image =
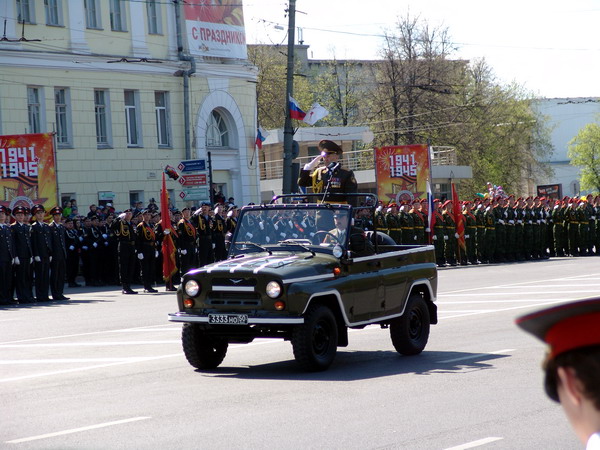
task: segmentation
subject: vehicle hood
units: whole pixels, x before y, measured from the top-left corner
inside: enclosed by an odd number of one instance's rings
[[[331,274],[334,267],[339,267],[339,260],[328,254],[318,253],[314,256],[310,253],[273,252],[270,256],[267,252],[243,256],[211,264],[190,272],[190,274],[205,274],[209,276],[275,276],[283,279],[290,278],[308,277],[318,275]]]

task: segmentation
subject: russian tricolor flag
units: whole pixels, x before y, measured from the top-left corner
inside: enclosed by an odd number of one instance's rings
[[[289,102],[290,118],[293,119],[299,120],[303,120],[306,115],[306,113],[305,112],[301,110],[297,101],[289,95]]]
[[[260,127],[258,127],[256,140],[255,143],[258,148],[258,149],[262,149],[262,145],[264,141],[265,141],[269,134],[264,130]]]

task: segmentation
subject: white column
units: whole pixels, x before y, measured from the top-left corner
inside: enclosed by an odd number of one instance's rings
[[[145,25],[147,19],[146,2],[133,2],[129,2],[129,13],[131,28],[132,52],[134,57],[142,58],[151,56],[147,47],[146,38],[146,29]]]
[[[70,37],[70,49],[75,53],[90,54],[91,52],[86,39],[86,26],[84,2],[82,1],[78,1],[74,2],[69,2],[68,8],[63,9],[63,12],[68,11],[68,18]]]

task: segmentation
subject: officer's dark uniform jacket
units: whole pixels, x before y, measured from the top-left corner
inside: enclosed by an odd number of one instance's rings
[[[326,167],[319,167],[312,172],[302,169],[298,181],[298,185],[304,187],[312,187],[312,193],[324,193],[327,188],[326,202],[335,203],[348,203],[356,205],[356,198],[349,198],[344,194],[351,193],[357,193],[358,187],[353,171],[340,168],[336,169],[333,173]]]
[[[16,255],[10,228],[4,224],[0,224],[0,304],[8,304],[12,302],[12,260]]]

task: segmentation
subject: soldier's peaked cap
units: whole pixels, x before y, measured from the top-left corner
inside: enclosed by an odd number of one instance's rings
[[[56,206],[50,210],[50,213],[51,215],[62,214],[63,211],[61,207],[57,206]]]
[[[32,207],[31,212],[32,214],[36,214],[39,211],[43,211],[45,212],[43,205],[39,204],[37,204]]]
[[[554,358],[558,355],[568,351],[584,347],[600,345],[600,306],[600,298],[593,298],[560,305],[545,309],[516,318],[516,322],[519,327],[547,343],[550,347],[550,358]]]
[[[332,141],[328,140],[321,140],[318,145],[319,149],[328,153],[332,153],[341,154],[343,153],[343,150],[339,145]]]
[[[8,208],[2,205],[0,205],[0,212],[7,214],[9,214],[9,212]]]
[[[13,210],[13,215],[20,214],[18,213],[25,214],[26,212],[26,208],[22,206],[16,206]]]

